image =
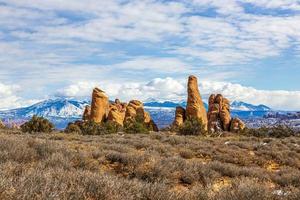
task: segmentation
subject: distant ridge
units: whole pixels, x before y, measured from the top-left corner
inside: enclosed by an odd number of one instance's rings
[[[273,110],[269,107],[264,105],[254,105],[247,103],[239,101],[233,101],[231,104],[231,110],[236,111],[269,111]],[[163,102],[155,101],[150,101],[152,102],[148,102],[144,103],[145,106],[150,107],[160,107],[175,108],[178,106],[186,107],[186,102],[182,101],[183,102],[177,102],[167,101]],[[204,105],[207,110],[208,108],[208,104],[204,102]]]
[[[83,111],[84,107],[90,103],[87,101],[81,101],[73,99],[69,99],[59,98],[57,99],[51,99],[40,102],[28,107],[21,108],[4,111],[0,111],[0,117],[3,118],[27,118],[32,116],[35,115],[46,117],[72,117],[76,118],[81,116]]]
[[[55,124],[57,128],[61,129],[65,127],[68,123],[81,118],[84,110],[85,106],[90,104],[90,101],[85,101],[73,99],[59,98],[57,99],[51,99],[40,102],[28,107],[15,109],[4,111],[0,111],[0,118],[4,121],[8,122],[13,121],[26,121],[34,115],[42,116],[48,118]],[[150,112],[151,115],[156,123],[161,127],[165,126],[172,122],[174,118],[174,111],[177,105],[186,107],[186,101],[178,102],[169,101],[161,102],[153,100],[149,102],[144,103],[145,109]],[[271,110],[270,108],[264,105],[259,105],[257,106],[250,104],[242,102],[234,101],[231,106],[232,106],[232,111],[242,116],[244,112],[261,111],[266,112]],[[206,110],[208,105],[204,103]]]

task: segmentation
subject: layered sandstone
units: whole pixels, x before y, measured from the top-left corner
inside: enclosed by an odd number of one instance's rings
[[[95,88],[93,91],[92,97],[91,112],[90,120],[96,122],[96,123],[100,123],[104,121],[107,117],[109,109],[109,101],[108,96],[105,94],[106,93],[98,88]]]
[[[173,126],[178,127],[182,126],[185,120],[186,115],[185,112],[186,112],[184,108],[180,106],[177,106],[176,108],[175,115],[175,119],[173,123]]]
[[[236,118],[232,120],[230,112],[230,101],[226,98],[219,94],[213,94],[209,97],[208,102],[208,110],[207,114],[199,91],[197,79],[195,76],[190,76],[188,80],[188,87],[187,91],[188,93],[187,104],[186,109],[180,106],[177,107],[175,113],[175,118],[172,125],[174,127],[178,127],[182,126],[187,119],[192,118],[201,120],[205,127],[209,132],[219,132],[226,131],[239,132],[245,128],[245,124],[241,120]]]
[[[159,131],[156,125],[152,119],[149,113],[144,110],[143,103],[137,100],[132,100],[128,103],[123,103],[118,99],[111,103],[110,104],[108,96],[101,90],[95,87],[92,96],[92,105],[90,108],[86,107],[83,116],[83,120],[89,120],[93,121],[97,123],[106,122],[114,122],[119,125],[123,127],[125,123],[132,123],[137,121],[146,125],[150,130]]]
[[[125,121],[127,122],[131,122],[135,120],[137,120],[137,110],[138,112],[139,108],[143,108],[143,103],[141,101],[135,100],[131,100],[128,104],[126,108]],[[139,113],[139,117],[140,116],[143,114]],[[141,110],[140,111],[141,113]]]
[[[208,130],[211,132],[229,131],[234,132],[239,132],[239,131],[244,129],[245,128],[245,124],[239,119],[238,118],[232,119],[230,113],[230,101],[226,98],[224,97],[220,94],[214,95],[216,94],[212,94],[209,98],[209,107],[207,117],[208,115]]]
[[[145,111],[144,107],[142,102],[137,100],[133,100],[129,102],[126,108],[125,122],[129,123],[132,122],[137,121],[145,124],[149,129],[154,131],[158,131],[158,127],[157,126],[152,119],[149,113]]]
[[[210,132],[229,131],[230,127],[231,118],[230,113],[230,104],[229,100],[225,98],[220,94],[214,95],[216,94],[212,94],[209,98],[209,107],[207,117],[208,115],[208,129]]]
[[[193,118],[201,120],[203,124],[207,127],[208,120],[207,119],[207,115],[201,96],[199,91],[197,78],[194,76],[190,76],[188,80],[188,91],[187,89],[188,95],[186,111],[186,118]]]
[[[116,99],[114,103],[110,104],[109,109],[109,113],[107,119],[107,121],[111,121],[116,123],[121,126],[125,125],[124,124],[124,122],[126,111],[126,104],[122,103],[121,102],[119,99]]]

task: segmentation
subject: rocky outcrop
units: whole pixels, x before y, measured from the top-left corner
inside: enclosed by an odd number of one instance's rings
[[[211,132],[229,131],[234,132],[239,132],[239,131],[244,129],[245,125],[241,120],[236,118],[232,120],[230,113],[230,101],[226,98],[224,97],[220,94],[214,95],[216,94],[212,94],[209,98],[208,103],[209,103],[209,107],[207,116],[208,118],[208,131]]]
[[[201,120],[203,124],[207,127],[208,120],[207,119],[207,115],[201,96],[199,91],[197,78],[194,76],[190,76],[188,80],[188,95],[186,111],[186,118],[195,118]]]
[[[124,122],[125,116],[126,107],[123,106],[125,105],[121,103],[119,99],[116,99],[114,103],[112,104],[110,104],[108,118],[107,116],[107,121],[109,121],[116,122],[118,125],[123,126]]]
[[[212,94],[209,98],[209,108],[207,116],[208,116],[208,129],[210,132],[229,131],[230,129],[231,116],[230,115],[230,104],[229,100],[225,98],[220,94],[214,95],[216,94]]]
[[[234,118],[231,122],[230,129],[231,132],[238,133],[244,130],[245,128],[246,127],[244,122],[238,118]]]
[[[134,122],[132,121],[137,120],[137,111],[139,108],[143,108],[143,103],[137,100],[131,100],[128,104],[126,108],[125,121],[126,122]],[[141,113],[139,113],[139,116],[141,116]],[[144,119],[140,119],[141,121]],[[142,110],[138,111],[141,112],[141,111]]]
[[[108,96],[105,94],[106,93],[98,88],[95,88],[93,91],[92,98],[91,111],[91,115],[90,120],[95,122],[98,123],[103,122],[107,117],[109,109],[109,101]]]
[[[89,113],[89,109],[87,106],[83,116],[83,120],[89,120],[93,121],[97,123],[106,122],[114,122],[123,127],[125,123],[132,123],[137,121],[143,123],[151,130],[158,131],[158,128],[152,119],[149,113],[144,110],[143,103],[137,100],[133,100],[128,103],[123,103],[118,99],[111,103],[109,103],[108,97],[101,89],[95,88],[92,95],[92,104],[90,110],[90,116]]]
[[[228,99],[224,98],[223,99],[220,112],[220,118],[222,122],[223,127],[223,131],[224,130],[228,131],[230,128],[231,117],[230,112],[230,101]]]
[[[175,127],[179,127],[182,126],[185,120],[186,115],[185,112],[186,112],[184,108],[180,106],[179,106],[177,107],[176,108],[175,115],[175,119],[173,123],[174,128]]]
[[[90,120],[91,116],[91,106],[87,105],[85,108],[82,119],[85,121],[86,121]]]
[[[126,108],[125,121],[126,122],[128,123],[136,121],[143,123],[151,130],[156,131],[158,131],[158,127],[157,126],[151,118],[150,114],[144,110],[143,103],[137,100],[133,100],[129,102]]]
[[[245,124],[241,120],[236,118],[232,120],[230,113],[230,101],[226,98],[219,94],[213,94],[209,97],[208,102],[208,110],[207,114],[199,91],[197,79],[195,76],[190,76],[188,80],[188,96],[186,110],[182,107],[178,106],[176,109],[174,123],[173,121],[172,127],[179,127],[183,125],[186,119],[191,118],[195,118],[201,120],[205,127],[209,132],[217,132],[226,131],[239,132],[245,128]]]

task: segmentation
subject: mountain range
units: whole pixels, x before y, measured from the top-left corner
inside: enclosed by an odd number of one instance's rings
[[[239,101],[233,101],[231,104],[231,110],[234,111],[269,111],[272,109],[264,105],[254,105],[247,103]],[[152,108],[158,107],[161,108],[176,108],[176,106],[179,106],[186,107],[187,102],[184,101],[176,103],[177,102],[167,101],[162,102],[156,101],[150,101],[152,102],[148,102],[144,103],[144,106]],[[204,107],[205,105],[206,110],[208,110],[208,104],[204,102]]]
[[[55,124],[57,128],[63,128],[71,121],[82,118],[81,117],[85,106],[91,103],[88,101],[72,99],[59,98],[57,99],[51,99],[40,102],[28,107],[21,108],[3,111],[0,111],[0,117],[4,122],[13,121],[18,121],[27,120],[34,115],[42,116],[48,118]],[[164,102],[154,101],[144,103],[145,109],[149,111],[154,120],[161,127],[166,126],[171,123],[174,117],[174,111],[176,106],[180,105],[184,107],[186,106],[186,102],[178,102],[166,101]],[[264,105],[258,105],[258,106],[250,104],[243,102],[235,101],[231,103],[232,112],[236,115],[241,112],[244,116],[245,113],[262,112],[266,112],[271,110],[270,108]],[[204,103],[206,108],[209,106],[205,103]]]

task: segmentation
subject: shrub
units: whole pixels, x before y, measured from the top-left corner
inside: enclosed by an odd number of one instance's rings
[[[202,135],[206,134],[205,126],[201,120],[194,118],[188,118],[181,127],[180,126],[178,131],[180,135]]]
[[[82,132],[80,126],[76,125],[78,124],[73,123],[69,123],[65,130],[63,131],[66,133],[71,133],[82,134]]]
[[[108,122],[98,123],[91,121],[84,122],[78,121],[77,122],[71,123],[69,124],[65,130],[66,133],[76,133],[86,135],[102,135],[116,133],[120,131],[121,129],[121,127],[117,124],[114,122]]]
[[[269,127],[263,127],[256,129],[245,129],[243,133],[244,134],[251,136],[260,137],[268,137],[281,138],[295,136],[297,135],[297,132],[291,128],[287,126],[281,125],[277,125],[279,126]]]
[[[131,122],[126,122],[124,125],[124,132],[126,133],[133,134],[137,134],[139,133],[144,134],[148,134],[149,132],[149,128],[142,122],[138,121],[135,121]]]
[[[22,125],[21,126],[21,130],[24,132],[32,133],[43,132],[49,133],[53,131],[54,127],[54,125],[48,120],[42,117],[37,117],[39,116],[34,115],[31,120],[27,122]]]

